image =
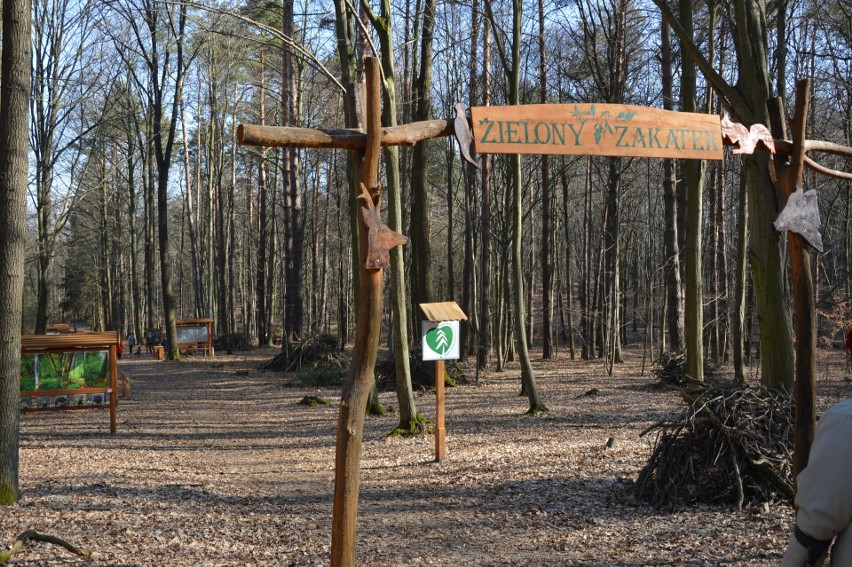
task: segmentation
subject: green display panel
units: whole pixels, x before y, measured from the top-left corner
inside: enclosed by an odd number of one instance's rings
[[[107,387],[109,379],[109,364],[108,351],[88,351],[84,352],[65,352],[25,355],[21,356],[21,392],[31,392],[41,390],[69,390],[79,388],[90,388]]]

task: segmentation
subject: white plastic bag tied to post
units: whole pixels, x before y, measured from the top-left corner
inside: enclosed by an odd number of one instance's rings
[[[778,231],[792,231],[804,237],[812,247],[820,252],[824,251],[821,235],[819,231],[821,223],[816,192],[812,190],[805,191],[798,189],[790,195],[784,208],[773,224]]]

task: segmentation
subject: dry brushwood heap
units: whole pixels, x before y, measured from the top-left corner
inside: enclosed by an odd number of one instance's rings
[[[648,462],[638,476],[636,490],[640,498],[658,507],[700,503],[732,504],[741,509],[744,503],[751,505],[793,498],[791,463],[794,431],[794,414],[792,398],[788,395],[762,386],[752,387],[721,383],[705,383],[682,389],[683,396],[688,406],[681,414],[658,422],[642,432],[643,436],[653,431],[658,433],[654,449]]]
[[[306,366],[339,366],[344,363],[341,360],[342,350],[337,336],[330,334],[322,333],[301,340],[288,343],[282,351],[271,360],[262,365],[260,369],[282,372],[297,371]]]
[[[664,352],[658,361],[653,370],[654,375],[659,379],[659,385],[666,387],[674,387],[679,388],[686,387],[690,383],[691,379],[686,370],[686,354],[682,353]],[[719,368],[705,361],[704,368],[704,376],[711,379],[719,373]]]
[[[434,362],[423,360],[422,347],[418,345],[409,349],[409,361],[412,384],[423,388],[434,388]],[[377,362],[375,369],[375,377],[380,390],[394,390],[396,381],[396,364],[394,354],[390,354]],[[448,360],[445,364],[445,376],[448,387],[466,383],[466,375],[456,361]]]

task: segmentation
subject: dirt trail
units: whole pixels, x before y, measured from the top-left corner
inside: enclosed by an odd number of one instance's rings
[[[536,417],[526,416],[516,367],[502,374],[485,373],[480,383],[447,390],[448,460],[436,465],[432,437],[385,438],[397,423],[394,415],[366,420],[358,542],[358,564],[395,566],[426,565],[776,565],[784,550],[792,515],[786,506],[740,512],[705,506],[669,513],[636,504],[630,486],[650,453],[649,440],[637,436],[648,425],[682,406],[674,393],[650,390],[650,376],[640,376],[641,352],[627,350],[628,362],[609,377],[599,362],[570,361],[564,353],[556,362],[535,362],[539,387],[551,413]],[[118,435],[109,435],[107,412],[81,411],[22,415],[21,458],[22,500],[0,516],[0,538],[7,543],[25,529],[34,528],[96,550],[101,556],[93,565],[327,565],[330,542],[336,403],[312,409],[297,404],[304,395],[319,395],[336,402],[340,390],[282,387],[283,376],[257,370],[276,351],[266,349],[244,354],[172,363],[154,361],[149,355],[125,356],[120,365],[133,379],[132,400],[119,403]],[[844,380],[841,352],[823,353],[818,380],[820,410],[852,392],[852,383]],[[88,562],[47,544],[34,544],[19,554],[13,565],[84,565]],[[434,416],[434,396],[418,395],[418,409],[426,416]],[[396,405],[395,393],[381,394],[384,405]],[[617,440],[613,449],[604,447],[609,437]]]

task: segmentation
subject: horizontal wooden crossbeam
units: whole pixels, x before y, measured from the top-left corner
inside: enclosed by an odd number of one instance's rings
[[[273,147],[318,148],[336,148],[355,151],[365,149],[367,136],[364,131],[356,129],[320,129],[239,124],[237,131],[238,142],[243,145]],[[421,141],[453,134],[454,129],[452,120],[429,120],[393,127],[381,128],[381,146],[411,146]]]

